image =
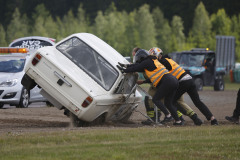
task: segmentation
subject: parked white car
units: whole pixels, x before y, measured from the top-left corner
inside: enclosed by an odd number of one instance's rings
[[[22,78],[25,73],[24,70],[25,65],[29,58],[31,53],[40,48],[46,46],[51,46],[55,44],[53,39],[47,38],[45,37],[34,36],[30,37],[25,37],[14,40],[8,47],[27,48],[29,49],[29,53],[25,53],[21,54],[19,53],[15,53],[4,55],[0,55],[0,108],[1,108],[5,105],[3,104],[8,104],[16,106],[18,108],[24,108],[28,107],[29,104],[35,102],[47,102],[47,99],[43,97],[40,93],[40,89],[37,87],[31,90],[31,92],[22,86],[21,81]]]
[[[55,45],[50,47],[45,47],[37,50],[35,54],[33,54],[25,69],[26,74],[22,80],[22,83],[26,88],[31,89],[37,84],[42,87],[41,94],[49,100],[53,105],[59,109],[64,109],[66,115],[70,116],[74,121],[76,126],[83,126],[92,122],[117,121],[123,121],[128,120],[133,111],[141,101],[142,97],[136,88],[137,74],[122,74],[121,71],[115,66],[119,63],[129,63],[122,55],[106,43],[94,35],[87,33],[77,33],[79,34],[74,34],[64,39]]]

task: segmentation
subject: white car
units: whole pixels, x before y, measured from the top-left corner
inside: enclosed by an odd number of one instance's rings
[[[31,89],[37,84],[42,88],[40,93],[50,101],[53,105],[59,109],[65,109],[65,114],[73,118],[76,126],[83,126],[92,122],[117,121],[124,121],[128,119],[134,110],[142,100],[142,97],[140,93],[136,88],[137,74],[122,74],[121,71],[115,66],[119,63],[129,63],[122,55],[106,43],[94,35],[87,33],[78,33],[70,36],[57,43],[56,45],[39,49],[32,56],[25,69],[25,75],[21,82],[26,88]]]
[[[22,86],[21,81],[22,78],[24,74],[25,74],[24,69],[26,62],[30,56],[31,53],[40,48],[46,46],[51,46],[55,44],[53,39],[48,38],[44,37],[34,36],[30,36],[32,37],[25,37],[14,40],[9,46],[10,47],[23,48],[27,48],[29,49],[29,53],[15,53],[4,55],[0,55],[0,108],[1,108],[5,105],[3,104],[8,104],[16,106],[18,108],[24,108],[28,107],[29,104],[33,102],[47,102],[47,99],[43,97],[40,93],[40,89],[36,86],[31,92]]]

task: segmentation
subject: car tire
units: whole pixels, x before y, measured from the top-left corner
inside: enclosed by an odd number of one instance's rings
[[[24,74],[23,79],[22,77],[21,83],[26,89],[31,90],[32,89],[37,85],[34,80],[30,78],[27,74]]]
[[[4,104],[0,103],[0,109],[3,108]]]
[[[70,112],[69,114],[70,120],[71,118],[71,123],[73,127],[85,127],[89,126],[89,123],[85,121],[79,119],[77,116]]]
[[[224,83],[223,79],[216,79],[215,82],[214,87],[214,91],[224,91]]]
[[[195,84],[198,91],[202,91],[203,89],[203,80],[200,78],[196,78],[194,81]]]
[[[46,102],[47,107],[54,107],[54,106],[51,102],[47,101]]]
[[[126,114],[126,116],[121,119],[120,122],[124,123],[128,123],[129,122],[129,118],[132,116],[133,112],[129,112],[131,113]]]
[[[20,108],[27,108],[29,104],[30,94],[30,93],[27,89],[23,87],[21,95],[19,104],[15,107]]]

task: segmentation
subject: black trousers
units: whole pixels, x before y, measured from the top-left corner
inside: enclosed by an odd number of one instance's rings
[[[183,94],[187,92],[194,104],[201,112],[206,118],[208,120],[210,120],[213,115],[206,105],[200,100],[198,92],[194,82],[193,79],[188,79],[190,80],[186,80],[179,82],[179,86],[176,93],[174,97],[174,103],[176,103],[176,102]]]
[[[176,121],[178,121],[180,120],[178,116],[176,107],[174,106],[173,105],[173,99],[175,94],[178,87],[178,81],[175,77],[170,74],[165,74],[162,78],[161,80],[157,86],[157,90],[152,100],[155,105],[165,114],[169,112],[166,110],[168,109],[172,116]],[[164,105],[160,100],[164,98]],[[167,107],[167,109],[165,108]]]
[[[239,118],[240,114],[240,88],[239,88],[237,96],[236,107],[234,110],[233,115],[233,117],[238,118]]]

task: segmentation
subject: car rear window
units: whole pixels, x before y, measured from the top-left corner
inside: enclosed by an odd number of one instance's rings
[[[116,80],[118,76],[118,73],[115,68],[110,65],[101,55],[85,43],[76,37],[74,37],[57,46],[56,48],[80,68],[84,71],[93,79],[106,90],[110,90],[112,86]]]

